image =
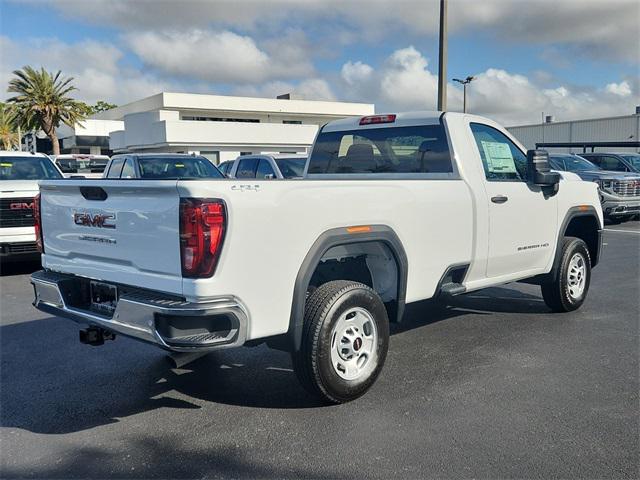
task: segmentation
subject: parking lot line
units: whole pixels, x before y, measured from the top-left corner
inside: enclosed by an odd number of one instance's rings
[[[609,232],[626,233],[636,234],[640,234],[640,231],[626,230],[610,229],[606,228],[605,231]]]

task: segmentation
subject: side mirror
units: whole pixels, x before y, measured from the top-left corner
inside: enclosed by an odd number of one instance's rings
[[[264,179],[270,180],[275,178],[275,175],[273,174],[266,174],[264,177]]]
[[[529,150],[527,153],[527,172],[529,182],[535,185],[543,187],[548,186],[554,186],[558,184],[561,178],[559,173],[551,171],[549,164],[549,156],[547,151],[543,150]]]

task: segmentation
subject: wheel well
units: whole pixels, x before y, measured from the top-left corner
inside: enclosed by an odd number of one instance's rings
[[[335,280],[350,280],[359,282],[369,286],[380,296],[385,305],[390,321],[396,321],[398,314],[398,299],[401,294],[399,290],[401,272],[397,259],[388,245],[381,241],[371,241],[367,242],[353,243],[332,246],[321,257],[312,274],[307,291],[311,291],[323,284]]]
[[[582,216],[577,216],[572,218],[565,229],[564,236],[575,237],[582,239],[587,245],[591,259],[592,267],[596,265],[598,257],[598,243],[599,241],[598,232],[600,228],[599,223],[596,217],[592,215],[584,215]]]

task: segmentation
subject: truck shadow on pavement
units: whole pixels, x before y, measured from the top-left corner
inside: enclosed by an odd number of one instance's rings
[[[321,403],[302,389],[293,373],[289,354],[262,346],[214,352],[180,369],[170,369],[165,353],[154,347],[121,337],[98,348],[82,345],[77,340],[77,325],[64,319],[50,317],[43,319],[3,325],[0,330],[1,353],[0,426],[45,434],[58,434],[80,431],[116,422],[121,418],[162,408],[191,409],[211,408],[210,402],[235,406],[277,409],[299,409],[321,407]],[[453,305],[444,306],[438,302],[428,301],[408,306],[404,322],[390,326],[392,335],[419,328],[467,314],[488,315],[492,312],[547,313],[547,309],[538,297],[501,288],[452,299]]]

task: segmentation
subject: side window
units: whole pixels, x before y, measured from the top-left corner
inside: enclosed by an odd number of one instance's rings
[[[228,174],[232,162],[222,162],[218,167],[221,172],[226,175]]]
[[[585,158],[596,165],[601,167],[602,161],[601,157],[599,156],[594,156],[588,155],[590,156],[584,156],[584,158]]]
[[[276,178],[275,173],[268,160],[264,159],[260,159],[256,173],[256,178],[265,179],[268,175],[272,176],[269,178]]]
[[[621,162],[618,158],[611,156],[605,156],[607,155],[601,157],[602,160],[599,166],[604,170],[619,171],[623,172],[628,170],[627,169],[623,162]]]
[[[122,178],[131,179],[136,178],[134,165],[133,163],[133,159],[129,158],[127,158],[122,169],[122,171],[120,177]]]
[[[526,177],[527,162],[525,154],[507,137],[503,133],[496,129],[487,125],[475,123],[471,123],[470,126],[477,145],[484,169],[487,181],[505,181],[518,182],[525,181]]]
[[[256,169],[258,161],[254,158],[244,159],[240,160],[236,174],[236,178],[255,178],[256,174]]]
[[[566,166],[562,158],[558,157],[550,157],[549,160],[550,165],[552,169],[562,171],[566,171]]]
[[[124,159],[120,158],[116,158],[118,159],[113,160],[110,167],[106,178],[120,178],[120,175],[123,167],[124,161]]]

